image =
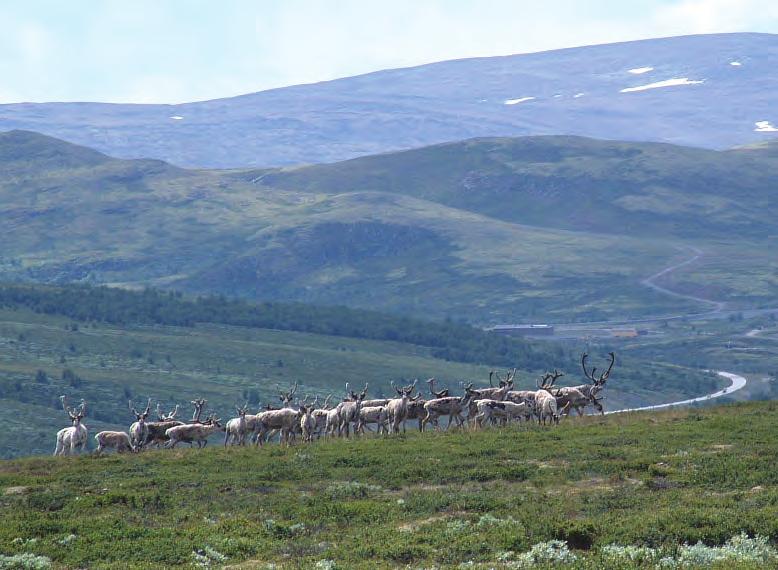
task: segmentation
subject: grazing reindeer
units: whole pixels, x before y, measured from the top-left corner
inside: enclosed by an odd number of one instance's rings
[[[550,391],[556,380],[564,375],[556,370],[552,373],[546,373],[541,380],[535,381],[538,388],[535,399],[537,412],[539,415],[539,423],[545,425],[547,419],[555,424],[559,424],[559,416],[556,398]]]
[[[361,393],[358,394],[353,391],[349,391],[348,382],[346,384],[347,399],[338,404],[336,408],[338,421],[338,435],[344,435],[349,438],[350,423],[356,423],[359,416],[359,411],[368,389],[367,382]]]
[[[573,387],[567,387],[551,391],[556,399],[558,408],[563,411],[561,415],[568,416],[573,408],[577,410],[579,416],[583,415],[583,411],[586,406],[591,405],[603,415],[604,411],[600,401],[605,398],[597,399],[596,394],[588,396],[577,388]]]
[[[317,421],[313,414],[314,409],[313,405],[304,405],[300,407],[301,416],[300,421],[300,425],[303,441],[308,442],[312,442],[316,431]]]
[[[173,427],[184,425],[184,422],[175,419],[180,406],[176,405],[173,411],[166,414],[162,413],[160,404],[158,402],[156,410],[158,421],[152,422],[146,422],[145,425],[147,431],[145,440],[143,446],[153,444],[158,447],[170,441],[166,434],[167,430]]]
[[[150,411],[151,398],[148,398],[147,405],[143,412],[138,412],[133,405],[131,399],[128,403],[129,408],[136,418],[136,421],[131,424],[129,432],[129,435],[133,448],[141,449],[146,442],[148,435],[148,429],[146,421],[149,415]]]
[[[358,434],[364,434],[366,426],[370,424],[377,424],[377,433],[389,433],[389,428],[390,414],[387,406],[366,406],[362,405],[359,409],[357,423],[354,431]]]
[[[478,412],[474,419],[477,427],[482,428],[485,421],[492,422],[496,419],[501,419],[508,421],[514,419],[519,420],[522,418],[526,418],[531,411],[530,405],[526,402],[518,404],[508,401],[499,401],[482,399],[477,401],[477,408]]]
[[[248,404],[247,402],[241,407],[236,406],[236,410],[238,414],[237,418],[230,419],[225,426],[225,436],[224,445],[226,448],[228,444],[245,446],[245,440],[248,432],[246,416],[248,409]]]
[[[412,400],[410,396],[416,388],[417,379],[412,384],[402,388],[396,388],[392,382],[392,386],[400,397],[391,400],[386,404],[386,408],[391,426],[392,433],[400,433],[400,424],[403,424],[407,416],[408,401]],[[416,399],[420,398],[420,395],[417,395]]]
[[[127,451],[134,452],[140,450],[136,445],[132,443],[130,435],[126,432],[118,431],[101,431],[95,435],[95,439],[98,445],[95,452],[98,456],[105,448],[112,448],[116,449],[118,453],[123,453]]]
[[[513,389],[514,383],[513,378],[517,370],[514,367],[513,371],[509,371],[506,375],[505,379],[501,379],[497,372],[491,371],[489,375],[490,388],[472,390],[473,394],[468,407],[468,418],[472,420],[479,412],[476,406],[476,402],[480,400],[486,400],[503,401],[508,393]],[[496,376],[499,381],[499,387],[494,387],[492,381],[493,376]]]
[[[218,431],[224,431],[225,428],[221,425],[220,420],[211,415],[204,422],[198,423],[186,424],[173,427],[166,430],[166,435],[169,440],[166,446],[168,448],[174,448],[177,444],[182,442],[189,443],[191,447],[194,442],[197,442],[199,448],[203,448],[207,446],[207,438]]]
[[[464,420],[461,415],[463,410],[466,409],[469,402],[473,398],[472,384],[465,387],[465,395],[461,397],[445,397],[432,399],[425,402],[424,406],[425,412],[425,416],[422,422],[422,432],[425,429],[427,424],[431,422],[437,429],[438,425],[438,418],[443,415],[447,415],[449,419],[446,429],[447,431],[455,420],[460,427],[464,424]]]
[[[72,422],[72,426],[58,431],[56,438],[56,444],[54,456],[63,455],[74,454],[79,447],[83,452],[86,448],[88,433],[87,427],[81,423],[86,414],[86,402],[82,399],[80,407],[76,409],[68,408],[66,402],[66,396],[62,395],[60,398],[64,411],[66,411]]]

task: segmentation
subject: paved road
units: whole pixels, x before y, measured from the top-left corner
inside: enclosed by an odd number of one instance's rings
[[[728,372],[718,371],[717,374],[730,380],[731,382],[730,386],[718,391],[704,396],[662,404],[633,408],[609,411],[605,414],[611,414],[662,409],[671,407],[680,406],[709,401],[723,396],[732,394],[746,386],[747,380],[742,376]]]

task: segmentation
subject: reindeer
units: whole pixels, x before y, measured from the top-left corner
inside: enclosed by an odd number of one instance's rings
[[[329,403],[332,396],[330,393],[326,398],[322,407],[320,408],[317,407],[318,401],[318,395],[314,401],[312,414],[316,423],[315,425],[314,432],[317,438],[321,437],[322,432],[326,433],[327,419],[331,409]]]
[[[346,390],[347,396],[336,408],[337,412],[338,426],[338,435],[348,437],[351,423],[356,423],[359,416],[359,410],[366,395],[368,387],[367,382],[359,395],[353,391],[349,391],[349,384],[346,382]]]
[[[589,372],[586,367],[586,360],[589,354],[583,353],[581,363],[584,375],[591,383],[570,387],[565,387],[558,389],[559,396],[567,396],[570,401],[571,407],[576,410],[579,416],[584,415],[586,405],[592,405],[604,416],[604,411],[600,402],[604,397],[597,398],[599,393],[605,386],[606,381],[609,377],[615,361],[615,352],[609,352],[610,362],[606,371],[598,376],[596,376],[596,367]],[[579,397],[580,394],[584,398]]]
[[[184,425],[184,422],[175,419],[178,413],[179,407],[177,404],[173,411],[165,414],[161,410],[160,404],[158,402],[156,410],[158,421],[145,423],[146,431],[146,437],[142,446],[153,444],[158,447],[170,441],[166,434],[167,430],[173,427]]]
[[[412,400],[410,396],[416,388],[417,379],[411,385],[400,388],[395,387],[392,382],[392,386],[400,397],[390,400],[386,405],[386,409],[391,425],[392,433],[400,433],[400,425],[404,424],[407,414],[408,403]],[[419,399],[421,395],[417,395],[415,399]]]
[[[377,433],[389,433],[389,428],[390,414],[387,406],[366,406],[362,405],[359,410],[357,422],[354,431],[358,434],[364,434],[366,426],[370,424],[377,424]]]
[[[132,441],[130,436],[127,432],[119,431],[101,431],[95,435],[95,439],[98,445],[95,454],[100,455],[105,448],[112,448],[116,449],[118,453],[123,453],[127,451],[134,452],[140,450]]]
[[[245,442],[248,431],[246,417],[248,409],[248,403],[246,402],[242,407],[236,406],[236,410],[238,414],[237,418],[230,419],[225,426],[225,436],[224,445],[226,448],[228,444],[245,446]]]
[[[464,420],[461,414],[466,407],[473,396],[472,383],[465,387],[465,394],[461,397],[445,397],[428,400],[424,405],[425,412],[425,416],[422,422],[422,427],[421,431],[424,431],[428,423],[432,422],[435,427],[438,428],[438,418],[443,415],[447,415],[450,418],[446,428],[447,431],[455,420],[460,427],[464,424]]]
[[[426,416],[426,412],[425,405],[427,400],[423,399],[419,393],[415,399],[410,399],[407,406],[405,418],[406,422],[403,422],[403,432],[405,432],[405,423],[410,420],[417,420],[418,422],[419,431],[422,431],[423,421]]]
[[[504,400],[508,392],[512,390],[514,383],[513,379],[517,370],[515,368],[507,373],[505,379],[501,379],[498,373],[494,371],[490,371],[489,378],[490,388],[471,390],[473,394],[468,407],[468,419],[473,418],[479,413],[477,407],[476,402],[483,400],[489,400],[500,401]],[[499,387],[493,386],[492,379],[495,375],[499,381]]]
[[[313,414],[314,406],[305,404],[300,407],[301,416],[300,421],[300,425],[303,441],[308,442],[312,442],[316,431],[317,421]]]
[[[60,398],[64,411],[66,411],[72,422],[72,426],[58,431],[56,438],[56,446],[53,456],[74,454],[78,447],[83,451],[86,449],[88,433],[87,427],[81,423],[86,414],[86,402],[82,399],[78,409],[72,409],[67,406],[66,401],[66,396],[62,395]]]
[[[279,393],[279,400],[281,401],[284,408],[289,408],[293,401],[294,395],[297,393],[298,385],[296,380],[294,384],[290,391],[286,392],[281,391],[278,385],[276,385],[276,388]]]
[[[449,396],[449,388],[444,388],[443,390],[437,391],[433,388],[436,381],[435,377],[427,379],[427,382],[429,386],[429,390],[431,395],[436,399],[444,398]]]
[[[300,427],[301,411],[293,408],[283,408],[274,410],[268,410],[259,414],[260,427],[257,437],[257,445],[261,446],[264,442],[268,440],[272,432],[280,432],[280,442],[288,445],[293,437],[295,432]]]
[[[482,399],[477,401],[477,408],[478,412],[474,419],[477,427],[481,428],[486,420],[491,422],[495,419],[502,419],[506,421],[513,419],[519,420],[528,416],[531,412],[530,405],[526,402],[518,404],[508,401],[499,401]]]
[[[134,406],[132,400],[127,403],[130,410],[136,418],[136,421],[131,424],[129,432],[129,435],[133,448],[138,448],[139,451],[146,442],[148,435],[148,429],[146,421],[149,415],[150,411],[151,398],[148,398],[147,405],[143,412],[138,412]]]
[[[180,425],[167,429],[165,433],[169,441],[166,445],[167,448],[174,448],[177,444],[182,442],[189,443],[191,447],[194,442],[197,442],[199,448],[203,448],[207,446],[207,438],[218,431],[226,431],[219,421],[214,415],[210,415],[204,422]]]
[[[563,411],[561,412],[566,418],[574,408],[577,411],[579,416],[583,415],[583,411],[586,406],[591,405],[604,416],[604,411],[600,401],[603,398],[597,399],[596,394],[588,396],[576,387],[566,387],[551,391],[556,399],[558,408]]]
[[[555,424],[559,424],[559,416],[556,398],[550,391],[556,380],[565,375],[556,370],[552,373],[545,373],[541,380],[535,381],[538,388],[535,399],[537,412],[539,415],[538,421],[544,425],[547,419]]]

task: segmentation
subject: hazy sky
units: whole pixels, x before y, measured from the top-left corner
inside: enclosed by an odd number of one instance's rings
[[[286,85],[318,81],[383,69],[463,57],[521,53],[588,44],[684,34],[741,31],[778,32],[778,0],[531,0],[68,0],[0,0],[0,102],[48,101],[177,102],[223,97]]]

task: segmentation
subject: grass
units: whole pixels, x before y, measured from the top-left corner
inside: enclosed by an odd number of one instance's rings
[[[327,559],[339,568],[455,567],[465,562],[498,568],[509,550],[515,557],[541,542],[565,539],[583,568],[603,568],[603,546],[613,544],[672,549],[683,543],[720,545],[742,532],[767,537],[774,546],[778,540],[778,477],[773,467],[778,458],[774,420],[775,402],[731,405],[696,410],[575,420],[553,429],[515,428],[322,442],[288,448],[179,450],[120,457],[31,458],[0,463],[0,553],[13,554],[29,552],[50,557],[57,567],[124,568],[192,566],[194,550],[222,554],[231,568],[309,568]]]

